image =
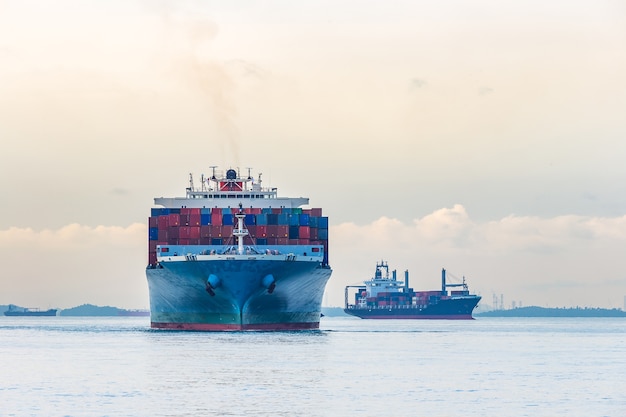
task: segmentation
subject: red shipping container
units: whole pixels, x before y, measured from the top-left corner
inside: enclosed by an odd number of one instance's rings
[[[199,208],[190,208],[189,210],[189,214],[192,215],[200,215],[201,213],[201,209]]]
[[[158,229],[158,240],[161,241],[167,241],[168,237],[168,230],[166,229]]]
[[[251,226],[247,226],[246,229],[248,230],[249,234],[249,236],[256,237],[257,227],[258,226],[252,225]]]
[[[212,226],[210,225],[202,225],[204,226],[200,226],[200,237],[203,238],[210,238],[211,236],[212,230]]]
[[[222,214],[220,213],[214,213],[212,210],[211,217],[211,224],[214,225],[221,226],[222,224]]]
[[[256,237],[263,238],[269,237],[268,236],[267,225],[257,225],[257,230]]]
[[[180,209],[180,214],[182,215],[189,214],[191,209],[190,208],[186,208],[184,207]]]
[[[277,244],[282,245],[288,245],[289,240],[288,238],[280,237],[278,238],[277,239]]]
[[[275,237],[273,238],[279,237],[278,234],[278,226],[276,225],[267,225],[267,236],[270,237]]]
[[[288,239],[288,244],[291,245],[298,245],[299,241],[299,239]]]
[[[149,249],[148,247],[149,252],[156,252],[157,241],[149,241]]]
[[[222,208],[221,208],[216,207],[211,209],[211,215],[215,214],[220,216],[221,218],[222,214]]]
[[[310,237],[310,227],[308,226],[299,226],[299,237],[309,239]]]
[[[267,240],[267,244],[270,245],[276,245],[277,243],[277,238],[268,237]]]
[[[168,228],[168,240],[174,238],[174,239],[178,239],[179,237],[179,227],[172,227],[172,226]]]
[[[178,228],[179,230],[179,239],[189,239],[190,237],[190,228],[187,226],[182,226]]]
[[[321,217],[322,215],[322,208],[313,208],[311,209],[310,210],[310,215],[314,217]]]
[[[149,252],[148,257],[148,263],[152,265],[155,265],[157,262],[157,257],[156,252]]]
[[[315,240],[319,239],[318,238],[318,229],[313,227],[310,227],[310,239]]]
[[[282,212],[282,208],[273,208],[271,209],[272,213],[273,214],[281,214]]]
[[[165,229],[169,227],[169,217],[168,215],[158,216],[158,228],[161,229]]]
[[[180,224],[180,217],[179,215],[174,213],[175,214],[170,214],[168,215],[169,219],[169,223],[168,223],[170,227],[175,226],[179,226]]]
[[[179,245],[190,245],[190,239],[186,238],[187,239],[179,239]]]
[[[191,240],[192,239],[199,239],[200,237],[200,226],[191,226],[189,227],[190,231],[189,232]]]
[[[233,236],[234,226],[230,225],[226,225],[222,226],[222,235],[221,237],[225,238]]]
[[[189,225],[192,226],[200,226],[201,222],[201,215],[199,214],[191,213],[189,216]]]
[[[289,237],[289,226],[287,225],[278,225],[277,228],[277,237]]]
[[[189,214],[180,214],[179,217],[181,226],[188,226],[189,224]]]
[[[200,240],[200,244],[203,245],[210,245],[211,243],[211,239],[207,237],[201,237]]]
[[[298,244],[301,245],[310,245],[310,240],[308,239],[301,238],[299,239],[298,240]]]
[[[149,217],[148,222],[150,228],[153,228],[158,227],[158,221],[157,217]]]
[[[193,245],[199,245],[200,243],[200,239],[198,238],[193,238],[189,239],[190,244]]]

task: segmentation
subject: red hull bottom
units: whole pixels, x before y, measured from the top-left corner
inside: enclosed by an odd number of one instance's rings
[[[173,323],[151,322],[151,328],[173,330],[200,331],[278,331],[301,330],[306,330],[319,329],[319,322],[284,323],[245,324],[247,325],[225,324],[201,323]]]

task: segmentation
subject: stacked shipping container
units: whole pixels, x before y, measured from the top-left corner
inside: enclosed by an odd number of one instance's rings
[[[237,243],[233,233],[237,220],[234,214],[238,209],[224,208],[186,208],[152,208],[148,221],[149,225],[148,239],[149,265],[156,265],[156,245],[228,245]],[[244,221],[249,233],[244,239],[244,245],[324,245],[324,262],[328,264],[328,217],[322,216],[322,208],[305,209],[299,208],[244,208],[245,217]]]
[[[362,298],[366,296],[366,304],[369,307],[386,306],[416,306],[423,307],[428,305],[437,303],[441,299],[448,299],[449,297],[443,294],[440,290],[428,291],[413,291],[410,287],[408,292],[379,292],[376,297],[367,297],[367,293],[363,290],[359,291],[355,294],[355,305],[359,305]],[[463,291],[464,295],[468,291]]]

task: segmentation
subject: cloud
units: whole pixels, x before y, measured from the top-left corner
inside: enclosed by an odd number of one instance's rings
[[[26,306],[55,307],[67,308],[86,303],[134,308],[147,307],[148,302],[144,271],[147,260],[146,247],[147,227],[142,224],[133,224],[127,227],[107,226],[88,227],[77,224],[71,224],[56,230],[46,229],[37,231],[30,228],[11,228],[0,232],[0,249],[5,260],[0,286],[0,304],[12,303]]]
[[[505,294],[506,299],[520,301],[525,305],[621,307],[626,290],[626,279],[623,272],[623,248],[626,242],[626,216],[611,218],[576,216],[569,215],[550,218],[511,215],[496,221],[474,222],[462,205],[443,208],[408,223],[385,216],[367,224],[346,223],[330,226],[330,262],[334,271],[326,290],[325,305],[343,305],[343,287],[370,279],[377,260],[387,260],[392,269],[409,270],[411,286],[418,289],[438,289],[440,268],[445,267],[453,277],[467,276],[470,288],[483,296],[483,303],[489,303],[493,294]],[[147,260],[147,229],[145,224],[136,223],[126,227],[110,226],[90,227],[78,224],[70,224],[58,229],[9,228],[0,232],[0,249],[5,260],[0,281],[0,304],[11,303],[30,306],[67,308],[85,303],[133,308],[148,307],[148,293],[144,270]]]

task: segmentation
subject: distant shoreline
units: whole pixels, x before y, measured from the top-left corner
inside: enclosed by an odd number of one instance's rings
[[[57,316],[77,316],[98,317],[108,317],[112,316],[119,317],[126,317],[124,316],[135,317],[150,316],[150,311],[145,309],[124,309],[108,306],[98,306],[89,304],[86,304],[75,307],[66,309],[58,309]],[[0,314],[3,314],[8,308],[8,306],[0,306]]]
[[[578,307],[572,308],[548,308],[533,306],[523,307],[507,310],[494,310],[474,314],[475,317],[626,317],[626,311],[619,309],[589,308],[588,307],[582,308]]]
[[[505,310],[498,310],[486,311],[472,314],[475,318],[484,317],[626,317],[626,311],[617,308],[613,309],[581,307],[569,308],[547,308],[535,306],[531,306]],[[114,316],[118,317],[123,316],[150,316],[150,311],[146,309],[124,309],[108,306],[99,306],[88,304],[66,309],[59,309],[58,316],[96,316],[109,317]],[[322,315],[329,317],[351,317],[344,312],[342,307],[322,307]],[[9,308],[5,305],[0,305],[0,316]]]

